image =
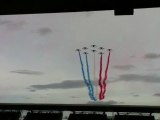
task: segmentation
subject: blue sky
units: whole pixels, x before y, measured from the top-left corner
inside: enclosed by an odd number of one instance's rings
[[[94,44],[105,47],[106,49],[111,48],[113,49],[111,56],[111,62],[109,70],[108,87],[106,97],[102,102],[108,104],[148,105],[160,105],[160,61],[159,63],[160,57],[160,33],[159,35],[160,27],[160,17],[159,15],[160,9],[149,9],[135,10],[135,16],[114,16],[113,11],[86,12],[70,13],[41,14],[27,15],[14,15],[0,16],[0,77],[0,102],[3,103],[7,102],[12,103],[67,103],[80,103],[84,104],[88,103],[92,103],[89,99],[87,89],[83,83],[78,55],[75,51],[76,48],[80,48]],[[99,60],[98,55],[96,58],[96,75],[98,80]],[[89,60],[92,61],[92,57],[89,53]]]

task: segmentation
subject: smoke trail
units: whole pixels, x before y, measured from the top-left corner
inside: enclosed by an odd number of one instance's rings
[[[109,49],[108,60],[107,58],[107,63],[105,71],[105,76],[103,82],[103,86],[104,90],[102,94],[102,99],[104,99],[106,91],[106,84],[108,77],[108,71],[110,60],[110,51]]]
[[[101,54],[100,59],[100,64],[99,77],[99,83],[100,89],[99,98],[101,101],[102,97],[102,86],[103,88],[101,81],[102,83],[102,64],[103,54]]]
[[[83,66],[83,62],[81,56],[80,51],[78,51],[80,60],[82,73],[84,81],[87,87],[88,87],[89,93],[88,93],[91,99],[94,99],[92,97],[92,93],[90,92],[91,90],[88,82],[85,76],[84,67]]]
[[[87,68],[88,80],[89,84],[91,88],[91,92],[93,100],[96,101],[96,99],[94,95],[94,91],[93,86],[91,81],[89,69],[89,65],[88,60],[87,53],[85,54],[86,56],[86,62]]]
[[[93,80],[95,83],[95,95],[97,99],[98,96],[98,85],[95,75],[96,77],[96,73],[95,62],[96,62],[95,57],[95,52],[93,52],[94,56],[92,57],[94,57],[93,60],[94,58],[93,65]]]

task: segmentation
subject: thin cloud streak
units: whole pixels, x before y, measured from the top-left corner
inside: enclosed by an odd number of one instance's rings
[[[39,71],[25,70],[16,70],[14,71],[9,71],[12,73],[24,74],[29,75],[42,75],[44,73]]]
[[[83,81],[84,80],[68,80],[64,81],[60,83],[53,83],[42,85],[32,85],[29,87],[32,91],[33,89],[36,90],[41,90],[56,89],[74,89],[86,87]],[[120,77],[116,79],[111,81],[108,81],[108,84],[113,83],[124,81],[131,82],[148,82],[159,83],[160,81],[160,77],[155,75],[147,75],[131,74],[123,74],[119,76]],[[93,84],[96,85],[96,83],[94,80]],[[138,95],[134,95],[134,97],[138,97]]]
[[[159,59],[160,58],[160,54],[152,53],[147,53],[149,54],[145,54],[144,57],[146,59]]]
[[[133,97],[140,97],[138,96],[140,95],[137,94],[133,95]]]
[[[156,93],[152,96],[160,97],[160,93]]]
[[[133,82],[146,82],[159,83],[160,81],[160,76],[154,75],[153,74],[149,75],[148,74],[146,75],[132,74],[123,74],[119,76],[120,77],[113,81],[114,82],[122,81]]]
[[[26,23],[25,21],[18,21],[4,20],[0,20],[0,24],[1,26],[5,26],[7,29],[8,30],[12,30],[12,31],[21,29]]]
[[[41,90],[56,89],[74,89],[86,87],[86,85],[85,85],[83,80],[66,80],[60,83],[53,83],[42,85],[32,85],[29,87],[32,91],[32,89],[37,90]],[[95,81],[93,83],[95,86],[97,82]],[[109,82],[108,80],[108,83],[112,83],[112,81]]]
[[[135,68],[133,65],[116,65],[112,67],[119,70],[129,70]]]
[[[38,33],[43,36],[46,35],[53,33],[51,32],[53,31],[49,28],[45,27],[43,28],[41,28],[37,30],[37,34]]]
[[[82,80],[68,80],[64,81],[60,83],[54,83],[43,85],[31,85],[30,88],[33,88],[37,90],[41,90],[52,89],[67,89],[80,88],[85,87],[85,86]]]

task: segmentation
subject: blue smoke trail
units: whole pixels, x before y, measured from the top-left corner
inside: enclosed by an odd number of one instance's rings
[[[93,87],[90,76],[89,67],[88,58],[86,53],[86,62],[87,68],[88,80],[89,83],[91,88],[92,97],[95,102],[97,100],[95,96],[94,95],[94,91]]]
[[[82,60],[81,56],[80,51],[78,51],[80,60],[82,73],[84,81],[87,87],[88,87],[89,93],[88,93],[91,99],[93,100],[91,89],[89,84],[85,76],[85,74]]]

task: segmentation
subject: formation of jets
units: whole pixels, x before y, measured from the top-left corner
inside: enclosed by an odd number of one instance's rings
[[[94,49],[90,50],[94,53],[98,51],[95,49],[97,46],[98,45],[92,45],[90,46]],[[105,54],[102,52],[105,48],[103,47],[99,47],[98,49],[102,51],[101,52],[98,53],[100,54]],[[83,53],[85,54],[89,54],[85,51],[87,50],[90,49],[86,47],[81,48],[86,52]],[[81,50],[80,49],[76,49],[76,51],[80,52]],[[111,51],[113,49],[108,49],[106,50]]]

